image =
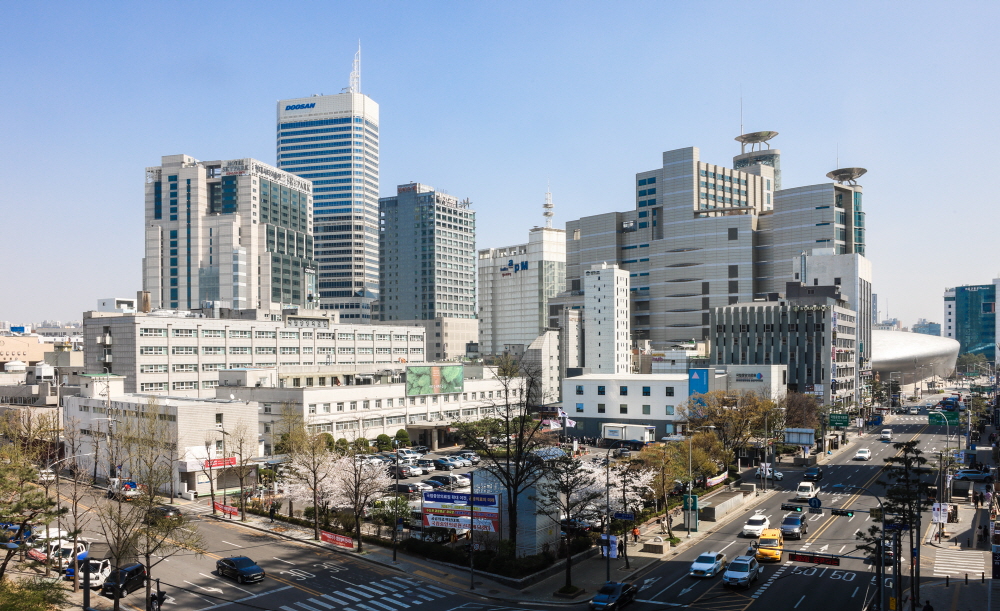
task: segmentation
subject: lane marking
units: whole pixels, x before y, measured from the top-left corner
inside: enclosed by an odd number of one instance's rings
[[[801,603],[802,603],[806,596],[804,595],[803,595],[798,602],[794,607],[794,608],[798,608]]]
[[[274,559],[287,564],[294,565],[294,563],[275,557],[272,558]]]
[[[223,540],[221,540],[222,543],[226,543],[226,544],[234,546],[239,548],[243,548],[245,546],[243,546],[236,544]]]
[[[253,592],[248,591],[231,584],[227,583],[226,585],[230,585],[230,586],[235,588],[248,594],[253,594]],[[213,576],[202,573],[198,574],[208,578],[217,581],[221,581],[221,580]]]

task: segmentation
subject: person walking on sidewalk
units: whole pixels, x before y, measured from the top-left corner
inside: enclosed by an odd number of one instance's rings
[[[976,510],[978,510],[979,509],[980,501],[979,493],[974,491],[973,494],[973,503]]]
[[[276,510],[276,505],[274,501],[273,500],[270,504],[268,514],[269,514],[270,522],[273,523],[274,521],[275,514]]]
[[[934,611],[934,609],[929,600],[926,600],[923,608],[922,611]]]
[[[623,559],[625,554],[625,539],[619,539],[617,546],[617,555],[619,559]]]
[[[636,526],[634,526],[631,532],[632,532],[633,538],[633,542],[638,543],[639,541],[640,533],[640,529]]]

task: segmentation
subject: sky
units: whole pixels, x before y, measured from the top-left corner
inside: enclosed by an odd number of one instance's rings
[[[354,52],[362,44],[362,91],[380,104],[381,196],[393,195],[397,184],[417,181],[472,201],[478,216],[477,248],[526,242],[529,227],[543,224],[542,202],[550,184],[558,226],[582,216],[634,208],[634,174],[660,167],[662,151],[697,145],[705,162],[728,165],[739,149],[741,93],[744,131],[779,131],[771,145],[781,150],[784,187],[828,182],[824,174],[838,167],[864,166],[867,255],[873,264],[880,314],[910,325],[919,317],[941,322],[945,287],[988,283],[1000,274],[994,234],[998,219],[997,195],[987,179],[997,171],[998,2],[769,2],[765,5],[729,2],[284,2],[2,3],[0,50],[0,321],[78,320],[103,297],[133,297],[142,286],[144,167],[159,165],[161,156],[184,153],[204,160],[250,157],[275,164],[275,104],[278,99],[337,92],[347,86]]]

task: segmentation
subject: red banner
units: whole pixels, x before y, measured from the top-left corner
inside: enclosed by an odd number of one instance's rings
[[[204,468],[215,468],[229,466],[236,466],[236,458],[234,455],[233,457],[212,459],[207,459],[204,461]]]
[[[352,538],[347,536],[331,533],[324,531],[320,531],[320,535],[321,541],[331,543],[338,546],[350,549],[354,549],[354,542]]]
[[[218,502],[213,503],[215,509],[227,515],[234,515],[234,516],[239,514],[239,509],[236,507],[224,505]]]

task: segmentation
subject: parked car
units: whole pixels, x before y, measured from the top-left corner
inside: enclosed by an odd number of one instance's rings
[[[417,464],[416,459],[411,459],[407,458],[398,460],[396,464],[408,466],[411,470],[411,474],[414,476],[424,475],[426,471],[421,467]]]
[[[473,465],[480,464],[481,458],[475,451],[471,450],[463,450],[455,454],[461,457],[470,461]]]
[[[808,481],[819,481],[823,479],[823,471],[821,467],[815,466],[806,469],[803,475],[803,480]]]
[[[749,519],[742,529],[742,535],[744,536],[756,538],[760,536],[761,532],[765,529],[770,528],[770,523],[768,517],[761,515],[755,515]]]
[[[591,530],[592,524],[584,520],[573,518],[575,519],[563,519],[560,523],[562,531],[568,533],[586,532]]]
[[[89,550],[78,555],[77,563],[81,570],[80,581],[79,581],[81,588],[86,582],[86,574],[89,573],[89,584],[92,589],[101,588],[112,570],[111,563],[111,559],[107,558],[101,559],[90,557],[91,551]],[[76,574],[71,562],[64,573],[67,580],[72,580]]]
[[[771,469],[766,475],[767,478],[772,479],[779,481],[783,480],[783,473],[773,469]],[[761,478],[763,473],[762,474],[762,470],[759,466],[755,472],[755,478]]]
[[[786,515],[780,526],[780,530],[783,536],[790,538],[801,539],[808,533],[808,526],[806,521],[802,515]]]
[[[992,475],[988,472],[983,472],[976,469],[960,469],[954,475],[954,479],[958,481],[971,481],[992,482],[993,480]]]
[[[474,465],[471,460],[460,455],[455,454],[444,458],[451,461],[456,464],[460,467],[470,467]]]
[[[465,486],[469,486],[470,480],[469,479],[458,475],[447,474],[445,475],[437,475],[430,478],[431,481],[437,481],[448,487],[458,488],[463,487],[463,481]]]
[[[455,469],[456,465],[451,461],[447,460],[443,458],[438,458],[433,461],[436,470],[443,470],[450,471]]]
[[[433,459],[422,458],[416,460],[416,464],[423,469],[428,473],[436,469]]]
[[[412,469],[407,465],[395,464],[389,466],[388,470],[390,477],[406,478],[414,476]]]
[[[146,567],[140,563],[132,563],[112,571],[103,584],[101,590],[102,594],[114,598],[117,591],[119,598],[125,598],[129,593],[142,589],[146,584],[148,573]]]
[[[725,553],[720,552],[705,552],[698,556],[692,564],[689,570],[689,575],[695,577],[713,577],[724,572],[727,566]]]
[[[252,560],[245,556],[236,556],[217,560],[216,564],[216,568],[220,576],[228,576],[234,578],[239,583],[247,583],[261,581],[265,578],[265,571]]]
[[[858,449],[853,460],[860,460],[867,461],[871,460],[872,455],[871,450],[866,448]]]
[[[591,599],[589,608],[594,611],[614,611],[629,603],[634,601],[638,592],[638,587],[633,584],[618,582],[605,582],[600,588],[595,596]]]
[[[411,446],[410,450],[411,449],[416,452],[422,456],[429,452],[429,447],[421,445],[416,446]]]
[[[446,484],[440,481],[433,479],[429,479],[421,482],[426,485],[431,487],[432,491],[433,490],[441,489],[446,487]]]
[[[742,586],[748,589],[753,582],[760,578],[762,569],[757,560],[751,556],[737,556],[729,565],[723,575],[723,584],[731,586]]]
[[[151,524],[155,522],[166,520],[171,520],[179,522],[183,519],[180,509],[176,507],[166,506],[159,506],[148,509],[145,519],[146,524]]]
[[[418,493],[423,489],[418,484],[412,483],[402,483],[398,484],[391,484],[389,488],[391,492],[406,494],[414,494]]]

